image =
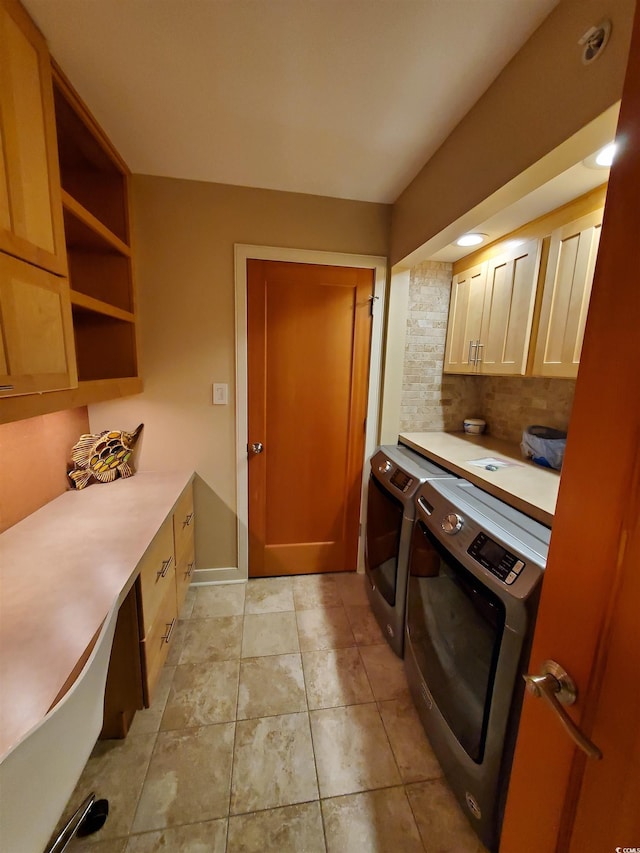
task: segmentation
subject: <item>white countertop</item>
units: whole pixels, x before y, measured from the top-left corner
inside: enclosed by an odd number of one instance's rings
[[[560,479],[559,472],[539,466],[521,456],[520,446],[485,435],[474,436],[463,433],[419,432],[400,434],[399,441],[446,468],[546,525],[552,526]],[[504,460],[515,464],[492,471],[469,464],[474,460],[491,457]]]
[[[115,599],[122,603],[137,576],[137,565],[193,475],[189,473],[142,473],[107,484],[94,484],[79,492],[70,490],[0,535],[0,756],[45,715],[95,635]]]

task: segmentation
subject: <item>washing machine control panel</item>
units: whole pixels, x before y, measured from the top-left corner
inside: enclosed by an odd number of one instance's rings
[[[476,537],[466,552],[485,568],[509,586],[515,581],[525,565],[523,561],[481,531]]]

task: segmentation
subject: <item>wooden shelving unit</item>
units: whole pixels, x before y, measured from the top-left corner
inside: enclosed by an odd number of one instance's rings
[[[68,258],[75,346],[80,385],[90,382],[137,377],[136,331],[128,200],[128,168],[55,63],[53,69],[54,97],[66,244]]]

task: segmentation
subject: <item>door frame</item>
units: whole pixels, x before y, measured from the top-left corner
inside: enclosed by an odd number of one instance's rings
[[[361,531],[365,504],[367,473],[364,463],[372,454],[378,442],[378,426],[380,409],[385,296],[387,288],[388,260],[382,256],[351,254],[325,251],[239,244],[234,244],[235,313],[236,325],[236,464],[238,579],[248,579],[248,380],[247,357],[247,260],[251,259],[371,269],[374,273],[374,293],[366,427],[360,512],[360,527]],[[358,550],[358,571],[364,571],[363,540],[359,535]]]

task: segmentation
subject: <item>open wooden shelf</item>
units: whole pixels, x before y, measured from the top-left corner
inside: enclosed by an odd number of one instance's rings
[[[66,246],[68,259],[75,349],[80,387],[88,388],[84,383],[137,379],[135,310],[128,213],[128,169],[59,68],[53,64],[54,94]]]
[[[137,368],[135,326],[129,319],[125,320],[96,311],[83,305],[72,304],[73,323],[78,373],[78,381],[84,381],[137,376]]]
[[[60,170],[62,188],[92,214],[120,239],[127,243],[129,230],[127,198],[127,179],[128,169],[59,68],[54,63],[54,97]]]
[[[80,292],[71,289],[71,301],[72,305],[106,316],[134,324],[135,322],[135,317],[133,313],[119,308],[101,300]]]
[[[62,189],[62,194],[65,228],[65,236],[67,247],[89,251],[115,251],[127,257],[131,255],[130,247],[66,191]]]

